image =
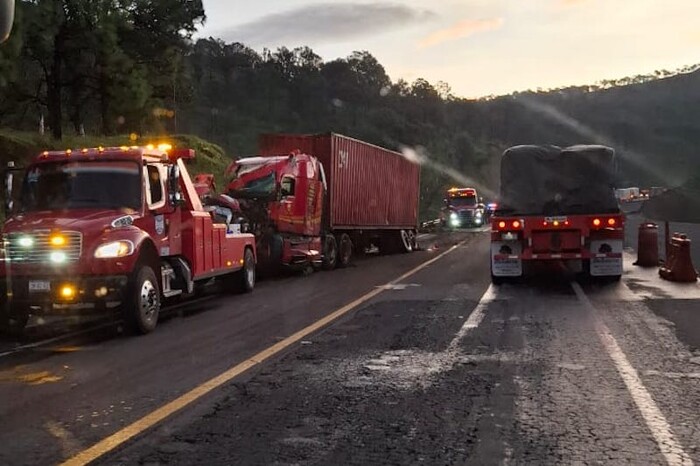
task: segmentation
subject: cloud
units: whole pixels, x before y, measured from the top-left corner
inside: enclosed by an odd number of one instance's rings
[[[572,6],[576,6],[584,3],[588,1],[589,0],[557,0],[558,5],[566,7]]]
[[[304,6],[281,13],[270,14],[222,33],[224,38],[231,41],[237,41],[256,46],[332,43],[379,34],[405,26],[433,19],[435,14],[427,10],[421,10],[398,4],[385,2],[363,3],[344,2],[346,3],[321,3]]]
[[[478,33],[499,29],[503,26],[504,22],[503,18],[492,18],[488,19],[470,19],[461,21],[447,28],[436,31],[422,39],[419,43],[419,48],[428,48],[448,42],[468,37]]]

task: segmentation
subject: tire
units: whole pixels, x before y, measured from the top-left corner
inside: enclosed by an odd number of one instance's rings
[[[236,291],[243,293],[251,293],[255,287],[256,279],[256,270],[255,257],[251,249],[247,248],[246,247],[244,255],[244,263],[242,269],[234,274],[235,286]]]
[[[496,276],[492,274],[491,275],[491,281],[493,285],[499,286],[505,283],[507,279],[504,277]]]
[[[399,231],[399,248],[400,252],[405,253],[409,253],[413,251],[412,239],[411,238],[410,230],[403,230],[403,229]]]
[[[323,270],[329,271],[335,269],[337,264],[338,256],[338,251],[336,239],[333,235],[329,234],[324,237],[323,253],[322,266]]]
[[[349,266],[352,260],[353,249],[353,245],[351,239],[347,233],[342,233],[337,240],[338,249],[337,266],[339,268],[345,268]]]
[[[281,236],[275,233],[267,233],[260,241],[258,245],[258,266],[259,270],[263,276],[268,277],[274,276],[280,273],[281,269],[282,253],[284,245],[284,241]]]
[[[416,251],[419,250],[419,247],[417,238],[417,234],[416,230],[409,230],[408,232],[412,251]]]
[[[151,332],[156,328],[161,305],[161,298],[159,284],[157,277],[152,268],[148,266],[141,266],[137,273],[135,278],[130,287],[129,294],[123,308],[124,318],[129,328],[136,333],[141,334],[146,334]]]
[[[621,275],[612,275],[610,276],[605,276],[595,277],[597,282],[601,284],[612,284],[617,283],[621,281]]]
[[[0,334],[4,334],[10,336],[22,336],[29,320],[29,311],[27,308],[15,309],[11,313],[6,307],[6,303],[3,302],[3,307],[0,311]]]

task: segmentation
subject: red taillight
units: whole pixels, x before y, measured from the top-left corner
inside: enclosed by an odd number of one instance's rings
[[[498,226],[500,229],[504,229],[506,226],[506,222],[502,221],[501,220],[498,224]]]
[[[597,218],[592,221],[594,222],[592,222],[595,227],[599,227],[602,223],[603,222],[599,219]]]
[[[616,219],[612,218],[611,218],[609,219],[608,220],[608,225],[611,226],[615,226],[617,222],[616,223]]]
[[[512,227],[515,229],[519,229],[521,226],[521,222],[517,220],[516,220],[512,222]]]

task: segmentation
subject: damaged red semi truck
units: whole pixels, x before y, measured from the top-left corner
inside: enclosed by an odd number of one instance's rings
[[[399,153],[338,134],[305,135],[293,134],[266,134],[259,138],[259,156],[234,161],[227,172],[230,179],[226,193],[240,202],[242,211],[257,239],[259,262],[262,270],[277,269],[282,266],[322,268],[328,270],[349,265],[354,253],[361,253],[375,245],[382,253],[409,252],[415,248],[419,198],[420,166],[408,160]]]
[[[526,275],[530,266],[562,263],[574,272],[610,280],[619,280],[623,270],[624,219],[614,194],[615,164],[615,151],[605,146],[575,146],[563,149],[555,146],[517,146],[507,150],[502,156],[500,198],[498,208],[491,222],[491,269],[492,281],[497,284],[514,277]]]

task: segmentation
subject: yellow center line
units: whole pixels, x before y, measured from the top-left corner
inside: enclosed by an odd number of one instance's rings
[[[257,365],[262,363],[311,334],[326,326],[376,296],[385,291],[384,287],[378,287],[281,341],[273,345],[180,396],[139,419],[126,427],[107,437],[62,463],[63,466],[86,465],[122,445],[131,439],[151,428],[173,414],[196,401],[215,389],[232,380]],[[441,254],[425,262],[388,283],[387,285],[396,284],[424,269],[465,244],[469,240],[464,240]]]

